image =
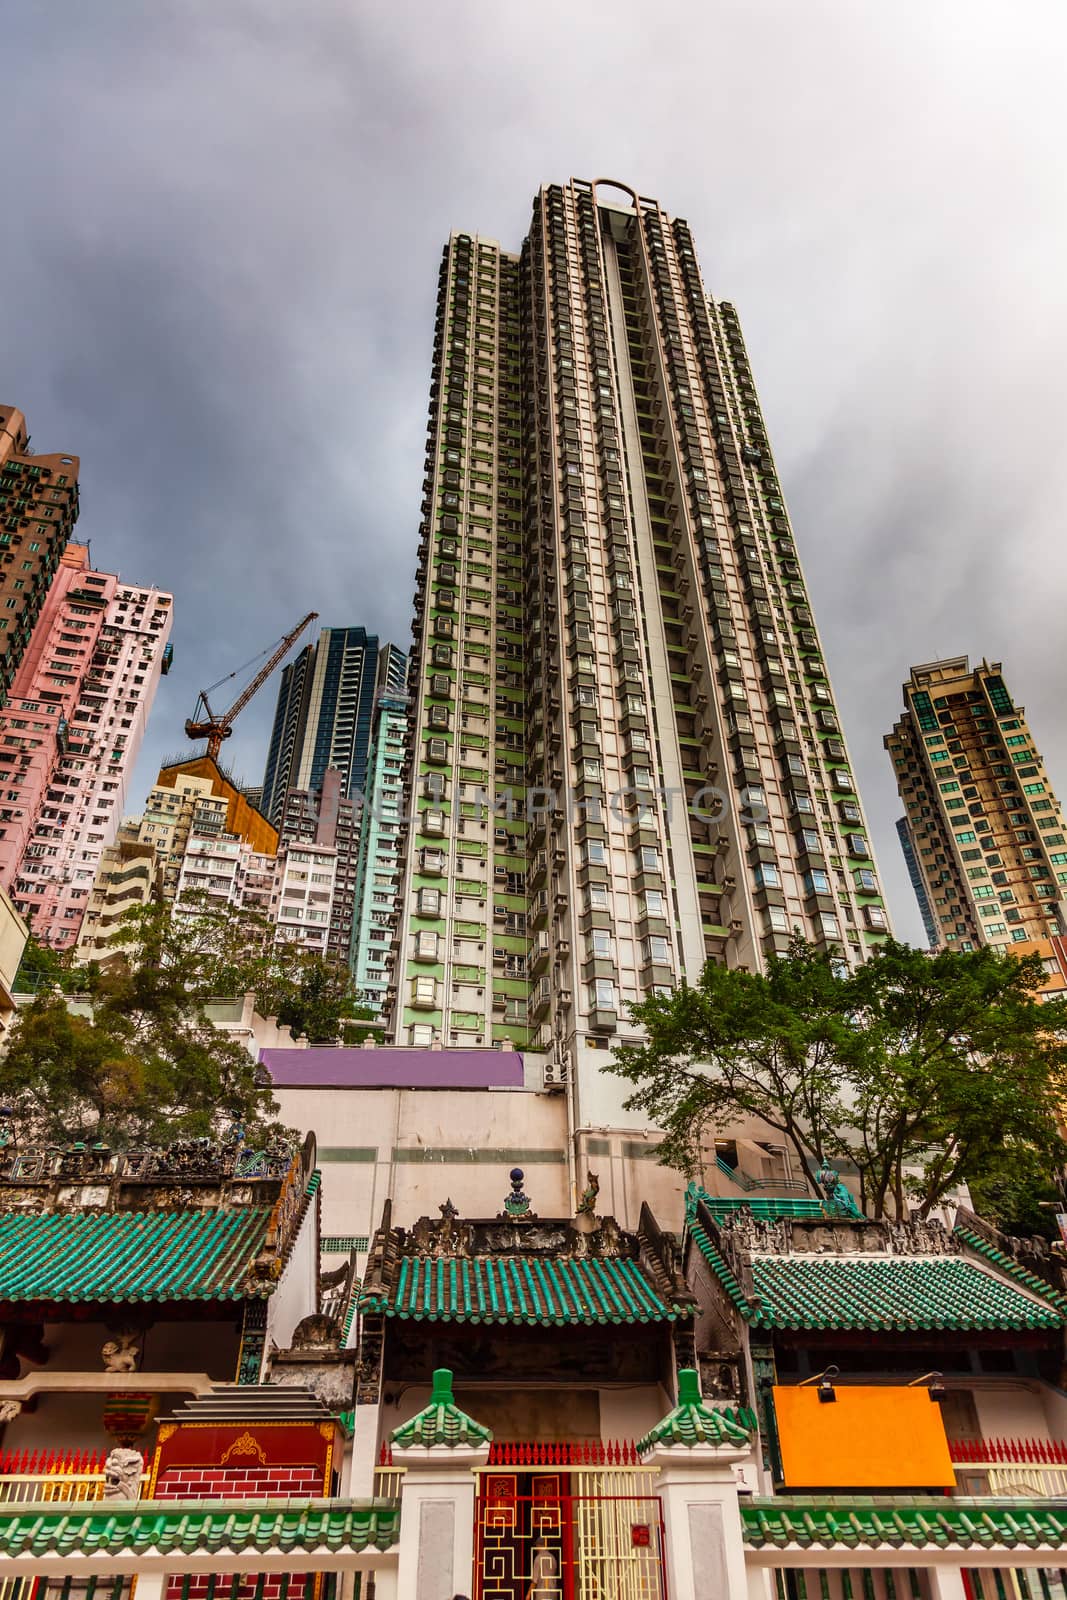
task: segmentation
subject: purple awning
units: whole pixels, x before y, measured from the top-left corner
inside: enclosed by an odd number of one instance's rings
[[[496,1087],[524,1087],[523,1057],[518,1052],[490,1049],[424,1049],[400,1048],[265,1048],[259,1055],[276,1088],[383,1088],[387,1087],[477,1089]]]

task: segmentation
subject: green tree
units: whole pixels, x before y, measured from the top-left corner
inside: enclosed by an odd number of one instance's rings
[[[351,971],[347,965],[308,951],[295,944],[281,944],[272,949],[265,973],[256,989],[258,1010],[277,1017],[280,1024],[291,1026],[294,1038],[305,1034],[311,1043],[334,1040],[344,1034],[346,1020],[357,1015],[359,1008],[355,1002]]]
[[[95,962],[85,966],[73,966],[70,952],[59,952],[41,941],[31,932],[27,940],[14,982],[14,992],[21,994],[29,993],[36,994],[41,991],[82,992],[94,982],[99,969]]]
[[[128,990],[130,974],[137,973],[139,986],[155,997],[164,989],[194,996],[200,1001],[255,993],[258,1012],[291,1027],[295,1037],[305,1034],[312,1043],[336,1039],[356,1009],[351,974],[347,966],[292,942],[277,942],[274,925],[259,913],[222,904],[205,895],[185,896],[182,912],[175,914],[170,905],[153,904],[135,908],[123,920],[113,940],[123,959],[109,964],[96,986],[101,995]]]
[[[240,1125],[252,1139],[274,1132],[277,1107],[268,1088],[257,1082],[256,1065],[244,1047],[213,1027],[205,1008],[210,998],[247,992],[268,961],[260,926],[205,908],[193,917],[174,916],[167,906],[137,908],[120,928],[116,958],[93,976],[83,1011],[56,992],[43,989],[17,1019],[0,1071],[0,1097],[15,1119],[20,1137],[53,1141],[92,1139],[123,1143],[168,1141],[177,1137],[219,1136]],[[71,987],[86,988],[83,978]]]
[[[253,1141],[276,1131],[276,1106],[269,1089],[257,1082],[256,1065],[244,1047],[216,1030],[194,1001],[155,1002],[131,982],[131,1009],[125,1010],[117,992],[84,1015],[73,1013],[62,995],[41,993],[19,1016],[0,1067],[0,1097],[21,1138],[27,1142],[102,1141],[115,1144],[167,1142],[183,1137],[219,1137],[240,1126]]]
[[[1067,1154],[1059,1130],[1059,1112],[1067,1093],[1067,1051],[1063,1003],[1042,1004],[1038,992],[1043,974],[1039,958],[1020,960],[988,950],[932,956],[891,941],[853,974],[836,958],[796,938],[787,956],[771,958],[766,975],[730,970],[708,963],[698,986],[647,999],[630,1010],[645,1040],[617,1052],[611,1068],[635,1085],[628,1102],[665,1130],[662,1160],[687,1172],[695,1171],[707,1132],[754,1117],[779,1133],[794,1151],[805,1174],[829,1161],[847,1162],[859,1172],[862,1204],[875,1216],[904,1215],[911,1201],[924,1216],[960,1183],[992,1183],[1024,1165],[1056,1172]]]

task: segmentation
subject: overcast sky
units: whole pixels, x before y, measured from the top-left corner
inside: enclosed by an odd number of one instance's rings
[[[906,0],[658,0],[658,4],[498,0],[152,0],[48,1],[9,12],[3,27],[5,103],[0,398],[25,410],[36,448],[82,456],[82,536],[99,566],[176,592],[175,669],[158,696],[135,792],[147,790],[160,755],[180,747],[197,690],[279,637],[307,609],[408,642],[437,267],[450,227],[481,232],[517,249],[540,182],[612,175],[691,221],[708,290],[738,305],[898,931],[917,941],[922,933],[893,832],[898,806],[883,745],[909,664],[959,652],[1000,659],[1067,799],[1067,738],[1063,726],[1067,376],[1067,210],[1063,161],[1067,16],[1062,1]],[[227,751],[248,782],[260,777],[275,687],[245,712]]]

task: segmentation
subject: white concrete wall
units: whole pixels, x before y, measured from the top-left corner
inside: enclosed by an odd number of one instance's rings
[[[496,1216],[509,1192],[508,1170],[517,1162],[526,1172],[525,1188],[540,1216],[570,1215],[573,1210],[566,1165],[566,1108],[563,1096],[518,1090],[284,1089],[275,1090],[282,1122],[317,1136],[319,1166],[322,1171],[322,1233],[332,1235],[371,1235],[380,1223],[385,1199],[392,1199],[394,1225],[411,1226],[421,1215],[438,1216],[438,1206],[450,1197],[463,1216]]]
[[[1056,1433],[1049,1425],[1049,1418],[1044,1396],[1050,1392],[1042,1386],[1005,1380],[987,1388],[976,1386],[972,1389],[982,1435],[984,1439],[1003,1438],[1018,1439],[1047,1438]],[[1062,1398],[1067,1412],[1067,1397]]]
[[[308,1208],[279,1283],[268,1303],[267,1339],[273,1339],[281,1349],[289,1348],[293,1331],[299,1322],[317,1309],[317,1287],[319,1259],[315,1203],[314,1198]]]

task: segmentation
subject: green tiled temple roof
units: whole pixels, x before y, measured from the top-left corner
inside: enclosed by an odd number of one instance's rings
[[[432,1395],[429,1404],[406,1423],[394,1430],[391,1435],[392,1442],[401,1448],[414,1446],[431,1447],[473,1447],[490,1443],[493,1436],[491,1430],[475,1421],[458,1407],[454,1399],[452,1370],[442,1368],[434,1371]]]
[[[1063,1327],[1067,1318],[1046,1301],[1041,1302],[971,1262],[955,1256],[917,1257],[806,1256],[752,1257],[754,1303],[744,1313],[756,1327],[885,1330],[932,1329],[1034,1329]]]
[[[246,1281],[252,1262],[264,1245],[271,1213],[266,1207],[209,1208],[181,1211],[0,1213],[0,1302],[142,1302],[239,1299],[251,1294],[267,1297],[273,1290],[272,1280],[250,1289]]]
[[[1041,1296],[1063,1311],[1067,1311],[1067,1297],[1043,1279],[1030,1272],[1009,1256],[999,1250],[980,1235],[962,1226],[956,1226],[954,1233],[979,1254],[1032,1292]]]
[[[365,1292],[360,1301],[361,1312],[382,1312],[391,1317],[478,1323],[522,1323],[552,1325],[673,1321],[690,1308],[669,1306],[657,1295],[634,1260],[623,1258],[583,1259],[530,1255],[461,1257],[403,1256],[393,1291]]]
[[[750,1443],[749,1432],[731,1414],[708,1406],[702,1400],[697,1372],[693,1369],[681,1369],[678,1373],[678,1403],[637,1445],[638,1454],[643,1454],[657,1445],[693,1447],[700,1446],[744,1448]]]
[[[687,1229],[733,1303],[747,1317],[751,1316],[751,1307],[739,1282],[702,1223],[694,1218],[687,1225]]]
[[[0,1506],[0,1563],[19,1557],[116,1555],[155,1552],[178,1555],[205,1552],[254,1552],[391,1550],[398,1543],[400,1508],[393,1502],[334,1500],[194,1503],[146,1500],[131,1506],[120,1503],[28,1503]]]
[[[749,1548],[823,1547],[842,1546],[855,1549],[885,1544],[896,1548],[1064,1548],[1067,1544],[1067,1504],[1061,1501],[1016,1499],[1004,1500],[962,1498],[917,1500],[912,1497],[834,1497],[782,1496],[739,1500],[744,1536]]]

